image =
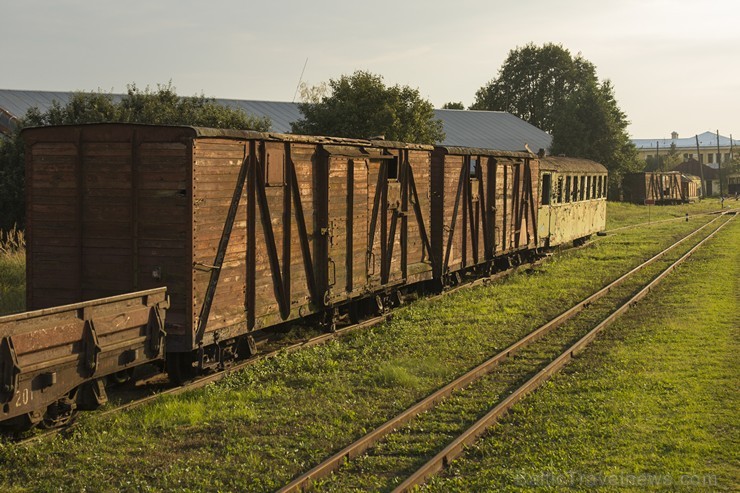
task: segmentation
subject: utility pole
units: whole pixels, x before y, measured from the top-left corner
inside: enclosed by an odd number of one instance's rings
[[[700,174],[701,184],[701,192],[702,198],[706,198],[706,191],[704,177],[703,169],[703,165],[699,159],[700,155],[700,149],[699,145],[698,134],[695,135],[696,141],[697,156],[697,160],[699,163]]]
[[[720,185],[720,193],[721,197],[724,197],[723,186],[722,175],[721,158],[721,154],[719,140],[719,134],[718,129],[716,133],[717,139],[717,156],[718,170]]]

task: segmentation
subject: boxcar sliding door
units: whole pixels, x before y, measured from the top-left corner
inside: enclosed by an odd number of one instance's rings
[[[327,210],[327,231],[323,232],[328,236],[327,254],[327,289],[324,302],[328,305],[332,305],[362,294],[367,283],[367,269],[366,260],[367,244],[368,162],[359,149],[351,147],[333,146],[323,146],[327,154],[328,177]]]

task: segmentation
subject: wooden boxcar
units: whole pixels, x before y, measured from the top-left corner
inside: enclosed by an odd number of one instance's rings
[[[740,173],[737,172],[729,174],[727,177],[728,185],[728,191],[729,195],[737,197],[740,193]]]
[[[637,204],[672,204],[684,202],[688,200],[684,195],[681,183],[681,174],[676,171],[668,171],[666,172],[643,172],[626,174],[623,180],[623,186],[624,200],[630,202]]]
[[[235,339],[254,330],[348,305],[354,300],[432,278],[430,231],[430,147],[389,142],[306,137],[184,127],[113,124],[99,124],[25,129],[27,182],[27,298],[29,310],[167,285],[171,303],[168,320],[167,352],[184,354],[203,347],[216,349],[200,352],[200,364],[215,362],[234,350]]]
[[[691,175],[681,174],[682,197],[683,197],[685,202],[694,202],[700,199],[701,193],[701,178]]]
[[[603,165],[589,160],[563,157],[548,157],[540,160],[540,181],[541,185],[538,218],[538,230],[539,246],[550,247],[565,244],[572,241],[580,240],[605,229],[606,223],[607,170]]]
[[[522,250],[537,248],[536,210],[538,183],[537,159],[527,153],[497,151],[485,149],[450,147],[435,147],[432,160],[432,246],[435,253],[435,278],[447,282],[446,277],[452,273],[491,267],[494,259]]]

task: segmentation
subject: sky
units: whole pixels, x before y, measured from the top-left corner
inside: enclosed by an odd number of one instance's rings
[[[709,130],[740,137],[740,3],[735,0],[672,1],[654,0],[555,0],[356,1],[143,0],[114,1],[51,0],[0,0],[0,89],[64,91],[97,90],[124,92],[128,83],[153,87],[171,81],[180,95],[204,94],[209,97],[292,102],[300,79],[310,86],[363,69],[382,76],[387,85],[401,84],[416,88],[439,109],[445,102],[462,101],[466,107],[473,103],[476,91],[496,76],[510,50],[529,44],[556,43],[594,63],[599,79],[611,79],[619,106],[631,122],[628,131],[633,138],[667,138],[675,130],[682,138]]]

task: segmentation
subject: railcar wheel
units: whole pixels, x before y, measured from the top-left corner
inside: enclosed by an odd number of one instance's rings
[[[194,362],[193,353],[167,353],[166,362],[167,373],[170,379],[175,385],[180,385],[196,377],[196,371],[193,365]]]
[[[348,312],[349,320],[351,324],[356,324],[360,322],[361,316],[361,308],[358,301],[353,301],[349,303]]]
[[[109,382],[116,385],[122,385],[128,382],[132,379],[134,372],[134,368],[129,368],[131,369],[122,370],[118,372],[112,374],[108,376]]]
[[[44,429],[50,429],[65,426],[74,420],[77,414],[77,407],[76,402],[68,397],[64,397],[48,406],[47,410],[39,424],[40,427]]]

